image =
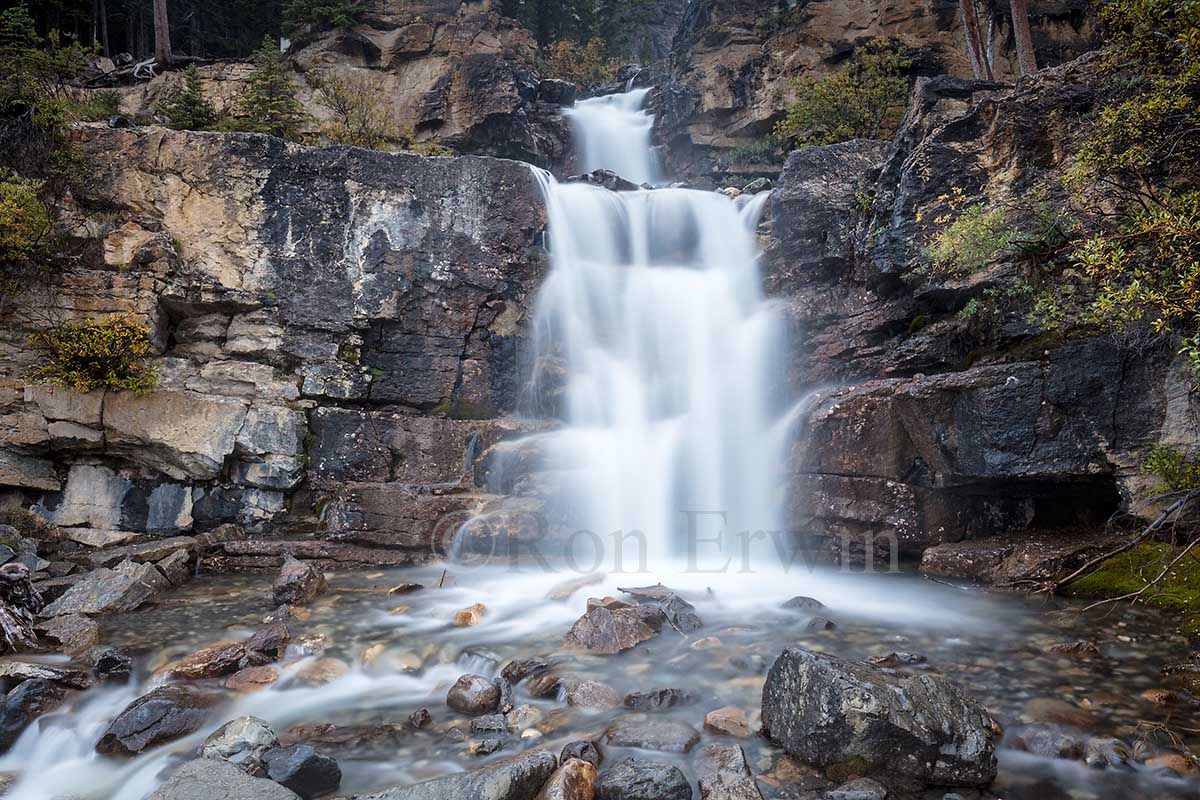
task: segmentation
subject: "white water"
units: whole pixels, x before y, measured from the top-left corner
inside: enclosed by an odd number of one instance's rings
[[[622,177],[637,184],[655,184],[658,179],[658,172],[651,144],[652,117],[643,111],[642,106],[649,89],[637,89],[621,94],[609,95],[583,100],[564,112],[572,123],[578,154],[578,168],[585,172],[600,169],[612,170]]]

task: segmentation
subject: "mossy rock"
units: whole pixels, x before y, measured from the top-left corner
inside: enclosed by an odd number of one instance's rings
[[[1112,557],[1101,563],[1095,571],[1080,578],[1065,588],[1064,593],[1075,597],[1100,599],[1121,597],[1138,592],[1150,584],[1181,551],[1167,544],[1150,542],[1141,544],[1127,552]],[[1184,627],[1191,633],[1200,633],[1200,550],[1195,550],[1184,557],[1167,572],[1159,582],[1137,599],[1140,604],[1188,615],[1189,620]]]
[[[866,776],[869,768],[867,761],[861,757],[856,757],[833,764],[826,768],[826,777],[831,781],[839,785]]]

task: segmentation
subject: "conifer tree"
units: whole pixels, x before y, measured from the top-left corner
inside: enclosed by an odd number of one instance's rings
[[[259,47],[252,56],[254,67],[240,104],[240,110],[244,118],[242,126],[245,130],[269,134],[296,141],[300,135],[300,128],[306,117],[301,105],[295,96],[295,89],[289,77],[288,70],[280,58],[278,48],[269,35],[264,37]]]
[[[215,109],[205,96],[197,68],[194,64],[188,66],[183,72],[182,84],[176,87],[158,106],[157,110],[169,126],[176,129],[197,130],[205,130],[211,128],[218,118]]]

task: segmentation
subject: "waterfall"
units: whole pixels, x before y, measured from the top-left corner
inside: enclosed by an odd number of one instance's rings
[[[779,413],[780,319],[762,294],[755,231],[766,194],[741,204],[717,192],[670,188],[615,193],[586,183],[562,183],[538,170],[546,201],[552,267],[534,306],[536,365],[554,364],[566,377],[560,393],[565,428],[548,438],[550,469],[559,476],[555,504],[573,525],[609,541],[617,532],[645,534],[649,556],[677,562],[697,538],[710,542],[719,532],[777,531],[777,469],[782,459],[780,438],[771,431]],[[655,177],[649,133],[653,120],[642,108],[646,89],[584,101],[571,114],[585,169],[608,168],[635,183]],[[535,370],[534,383],[546,382]]]

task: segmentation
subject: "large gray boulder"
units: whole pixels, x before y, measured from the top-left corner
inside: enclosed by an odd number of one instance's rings
[[[557,768],[557,758],[548,750],[531,750],[513,758],[498,762],[478,770],[448,776],[405,787],[394,788],[377,793],[357,796],[354,800],[526,800],[535,796]]]
[[[68,614],[98,615],[108,613],[122,613],[136,609],[160,591],[169,587],[168,580],[151,564],[136,564],[127,560],[114,569],[104,568],[96,569],[74,585],[42,611],[44,618]]]
[[[946,678],[930,675],[900,676],[863,664],[795,647],[786,649],[771,667],[762,694],[762,719],[764,731],[790,754],[819,768],[852,762],[890,785],[988,786],[997,773],[994,738],[996,726],[986,711]]]
[[[202,758],[184,764],[174,771],[166,782],[150,795],[148,800],[299,800],[298,795],[283,786],[269,779],[252,777],[235,765],[220,759]]]
[[[113,720],[96,745],[96,751],[109,755],[132,756],[163,743],[180,738],[196,731],[207,721],[210,711],[223,699],[221,695],[184,686],[168,684],[157,688],[132,702]]]

